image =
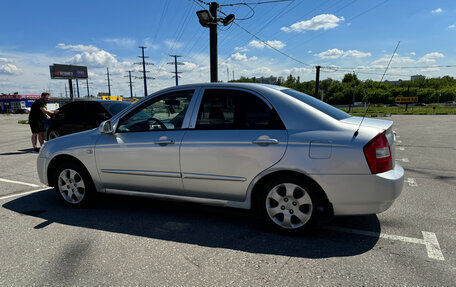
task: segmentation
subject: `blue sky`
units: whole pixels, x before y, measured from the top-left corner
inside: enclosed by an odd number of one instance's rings
[[[292,74],[304,80],[315,79],[315,65],[329,67],[321,70],[321,78],[341,79],[345,73],[354,71],[360,79],[380,80],[387,64],[396,46],[400,42],[397,52],[385,77],[386,80],[409,79],[410,75],[421,74],[427,77],[455,76],[456,67],[442,67],[448,65],[456,65],[456,1],[326,0],[316,1],[296,0],[277,3],[224,6],[220,6],[221,12],[237,16],[236,24],[218,29],[219,80],[226,81],[235,77],[285,76]],[[46,1],[2,0],[1,6],[5,16],[0,27],[0,93],[39,94],[45,89],[55,96],[65,95],[65,80],[50,80],[49,65],[56,63],[88,66],[91,94],[107,91],[106,68],[110,69],[111,89],[113,95],[130,96],[126,75],[128,70],[133,70],[135,75],[140,76],[141,66],[135,65],[141,52],[138,46],[147,46],[145,53],[151,63],[149,76],[156,78],[148,81],[148,91],[152,92],[174,85],[170,54],[180,55],[181,84],[209,81],[209,29],[200,26],[196,14],[196,10],[207,9],[206,1],[190,0],[150,1],[68,1],[60,0]],[[268,0],[219,0],[220,5],[264,2]],[[137,78],[134,82],[134,94],[143,96],[143,81]],[[80,84],[80,95],[86,95],[85,81]],[[265,42],[277,50],[271,49]]]

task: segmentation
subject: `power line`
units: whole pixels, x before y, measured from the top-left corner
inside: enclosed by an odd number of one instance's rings
[[[299,60],[294,57],[287,54],[274,47],[254,34],[249,31],[243,27],[235,21],[233,21],[233,23],[252,36],[261,42],[265,45],[269,47],[279,53],[297,62],[306,66],[314,67],[314,65],[311,65],[303,62]],[[226,15],[226,14],[220,11],[222,14]]]
[[[245,5],[256,5],[265,4],[281,2],[286,2],[295,1],[293,0],[272,0],[270,1],[266,1],[251,3],[241,3],[225,4],[219,5],[222,6],[228,6]],[[204,1],[199,1],[202,2]]]
[[[389,61],[386,68],[380,81],[380,83],[383,79],[389,67],[394,56],[395,55],[398,48],[400,44],[400,41],[399,41]]]

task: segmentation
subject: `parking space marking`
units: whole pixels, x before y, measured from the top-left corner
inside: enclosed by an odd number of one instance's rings
[[[4,182],[11,183],[19,184],[33,187],[40,187],[40,185],[39,185],[28,183],[17,181],[10,180],[6,179],[0,178],[0,181]]]
[[[44,188],[43,188],[35,190],[25,192],[14,194],[12,194],[5,196],[0,197],[0,200],[8,199],[11,198],[18,197],[30,194],[35,193],[42,191],[51,189],[53,187],[46,187]]]
[[[328,226],[324,228],[328,230],[354,234],[367,236],[387,239],[400,241],[404,242],[417,244],[421,244],[425,245],[427,252],[429,258],[442,261],[445,260],[436,236],[435,233],[431,232],[422,231],[423,239],[407,237],[395,235],[390,235],[376,232],[361,230],[347,228],[332,226]]]
[[[405,149],[405,148],[401,146],[402,147],[398,147],[398,148],[400,151],[404,151]]]
[[[396,161],[399,161],[407,163],[409,162],[409,159],[407,158],[404,158],[400,159],[396,159]]]
[[[418,185],[415,179],[413,178],[408,178],[405,180],[406,184],[407,182],[409,186],[413,187],[417,187]]]

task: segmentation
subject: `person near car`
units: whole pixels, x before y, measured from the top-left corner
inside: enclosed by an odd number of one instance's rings
[[[31,109],[29,116],[29,124],[32,132],[31,143],[32,141],[33,150],[38,153],[39,149],[37,146],[37,139],[40,143],[41,147],[44,143],[44,137],[45,127],[44,123],[45,119],[49,119],[51,115],[57,114],[59,111],[57,110],[51,111],[47,109],[46,105],[50,98],[50,94],[44,91],[41,95],[40,99],[37,100],[32,104]]]

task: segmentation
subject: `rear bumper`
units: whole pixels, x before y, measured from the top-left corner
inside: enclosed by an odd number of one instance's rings
[[[313,177],[320,185],[326,193],[327,197],[333,206],[334,215],[350,215],[373,214],[381,213],[389,208],[402,191],[404,179],[404,170],[399,164],[395,164],[395,168],[390,171],[378,174],[364,175],[314,175]]]

